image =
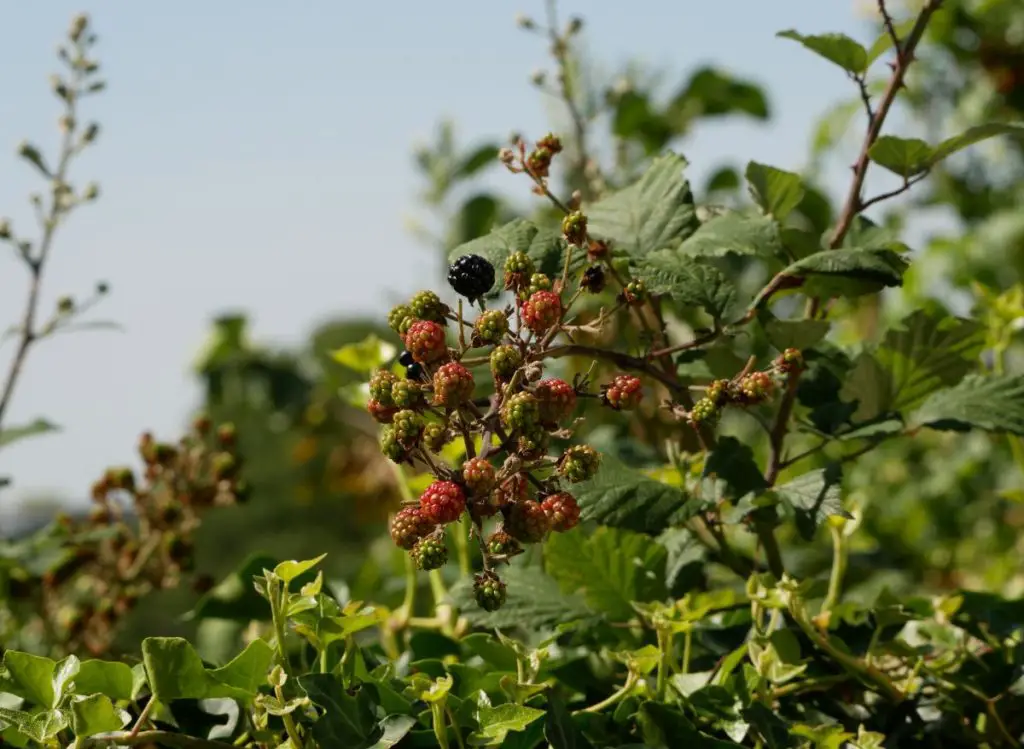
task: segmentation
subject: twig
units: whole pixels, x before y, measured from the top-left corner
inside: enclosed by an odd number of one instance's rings
[[[884,25],[893,43],[898,59],[902,57],[901,42],[895,28],[894,22],[885,5],[885,0],[878,0],[878,7],[883,20]]]
[[[542,353],[545,358],[558,358],[568,356],[587,356],[597,359],[603,359],[611,362],[624,369],[642,372],[657,380],[675,393],[689,395],[688,391],[680,385],[677,379],[659,369],[643,359],[618,352],[580,344],[554,346]]]
[[[849,73],[849,77],[857,84],[862,102],[869,122],[874,119],[875,115],[871,102],[870,95],[867,86],[867,78],[862,74]]]
[[[914,185],[926,178],[930,172],[927,170],[910,178],[905,178],[901,187],[895,189],[872,197],[872,198],[862,201],[860,210],[862,211],[875,204],[899,195],[907,191]]]
[[[800,372],[798,370],[791,373],[788,379],[785,392],[781,400],[778,412],[770,433],[770,451],[768,465],[764,475],[765,479],[770,485],[774,485],[783,466],[783,449],[785,438],[788,432],[789,421],[795,404]]]

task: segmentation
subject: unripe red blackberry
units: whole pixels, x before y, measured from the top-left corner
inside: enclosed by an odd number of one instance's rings
[[[500,410],[500,416],[502,424],[511,430],[524,430],[536,425],[539,419],[539,408],[536,396],[528,392],[521,392],[513,395],[505,401]]]
[[[474,329],[475,336],[481,343],[492,344],[498,343],[508,331],[509,327],[506,315],[501,310],[486,310],[475,320]]]
[[[557,468],[558,473],[572,483],[578,483],[589,479],[596,475],[600,465],[600,455],[591,445],[575,445],[567,448],[559,462]]]
[[[538,382],[534,388],[534,393],[538,402],[538,412],[541,423],[548,425],[557,425],[572,415],[576,405],[577,397],[575,390],[569,383],[557,378],[548,378]]]
[[[453,522],[459,518],[466,506],[465,495],[461,486],[450,481],[434,481],[423,493],[420,498],[420,508],[428,519],[438,524],[445,524]]]
[[[740,383],[740,387],[746,402],[751,404],[755,404],[763,402],[769,399],[774,392],[775,384],[770,375],[765,372],[751,372],[743,378]]]
[[[436,526],[419,507],[404,507],[392,518],[389,528],[391,537],[396,545],[403,549],[410,550],[419,540],[432,532]]]
[[[443,449],[446,444],[451,441],[451,436],[448,430],[443,424],[435,423],[428,423],[425,428],[422,439],[423,445],[429,450],[436,453]]]
[[[425,320],[436,322],[440,324],[445,324],[445,315],[448,310],[434,291],[426,290],[417,293],[408,304],[414,319]]]
[[[647,300],[647,290],[645,285],[642,280],[634,279],[627,283],[623,290],[621,298],[627,305],[634,306],[642,305]]]
[[[505,583],[494,573],[489,571],[475,574],[473,587],[474,597],[479,606],[486,611],[491,612],[498,610],[505,602],[507,596]]]
[[[514,538],[504,530],[499,528],[486,540],[486,546],[488,554],[498,556],[513,556],[520,553],[522,549],[521,543]]]
[[[438,323],[431,321],[418,320],[411,324],[405,336],[406,349],[410,352],[415,362],[423,364],[433,363],[445,357],[448,353],[444,329]]]
[[[542,541],[551,528],[551,522],[547,514],[538,502],[531,501],[513,503],[507,513],[505,527],[507,532],[522,543],[536,543]]]
[[[394,415],[400,410],[394,406],[388,406],[382,405],[379,401],[371,399],[367,404],[367,409],[373,419],[379,423],[384,424],[388,424],[392,423]]]
[[[517,251],[507,257],[504,268],[504,286],[505,290],[520,291],[529,285],[529,280],[535,271],[535,266],[532,260],[525,252]]]
[[[530,279],[529,285],[525,294],[528,297],[539,291],[546,291],[552,289],[552,282],[549,276],[542,273],[533,273]]]
[[[540,503],[551,524],[551,529],[557,532],[566,532],[578,525],[580,517],[580,509],[576,500],[570,493],[561,492],[547,497]]]
[[[579,211],[575,211],[564,217],[562,224],[562,232],[567,242],[574,245],[581,245],[586,241],[587,225],[587,217]]]
[[[381,405],[386,407],[396,405],[392,399],[392,390],[395,383],[399,381],[397,377],[390,371],[383,369],[378,369],[371,377],[369,381],[369,388],[370,398],[376,401]]]
[[[450,362],[439,367],[433,378],[434,395],[433,400],[434,404],[450,409],[454,409],[471,399],[475,385],[472,374],[465,366],[458,362]]]
[[[553,155],[551,151],[542,147],[538,147],[531,152],[527,157],[526,162],[526,166],[530,173],[538,177],[544,178],[548,176]]]
[[[558,295],[551,291],[542,290],[532,294],[522,306],[521,314],[524,325],[533,332],[539,334],[546,332],[560,321],[562,312],[561,301]]]
[[[389,312],[388,319],[388,326],[399,335],[404,337],[409,328],[416,319],[408,305],[403,304],[395,307]]]
[[[559,137],[552,133],[548,133],[543,137],[536,144],[538,148],[544,148],[548,150],[553,154],[558,154],[563,150],[563,146]]]
[[[463,466],[462,476],[467,488],[471,494],[479,496],[487,494],[493,490],[496,484],[496,471],[493,465],[484,458],[474,457],[466,461]]]
[[[417,568],[424,571],[438,569],[444,566],[448,559],[448,550],[442,536],[431,535],[419,540],[413,547],[410,554]]]
[[[537,424],[521,431],[516,442],[516,453],[524,460],[530,461],[538,459],[546,455],[550,439],[548,432],[541,425]]]
[[[776,370],[784,374],[789,374],[803,369],[804,365],[804,359],[802,354],[798,349],[792,348],[786,348],[776,359],[774,363]]]
[[[408,449],[419,445],[425,426],[424,419],[418,412],[406,409],[397,412],[394,416],[392,422],[395,438]]]
[[[641,402],[643,394],[641,382],[639,378],[631,375],[621,374],[615,377],[610,384],[603,387],[602,399],[605,404],[616,410],[632,410]]]
[[[419,408],[425,404],[425,394],[422,386],[414,380],[396,380],[391,389],[391,398],[395,406],[402,408],[408,408],[415,409]]]
[[[505,382],[509,381],[522,364],[522,357],[518,349],[511,345],[503,345],[495,348],[492,352],[489,358],[492,375],[497,382]]]

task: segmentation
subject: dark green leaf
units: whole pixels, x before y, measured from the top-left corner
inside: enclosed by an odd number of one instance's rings
[[[666,593],[665,582],[666,550],[646,535],[607,527],[599,527],[589,537],[580,529],[561,534],[554,534],[548,541],[545,548],[545,564],[550,575],[558,581],[565,592],[580,592],[590,606],[614,620],[625,621],[636,615],[630,603],[664,599]]]
[[[692,192],[682,172],[688,162],[681,156],[670,152],[655,159],[647,171],[638,182],[596,202],[588,211],[588,228],[594,237],[613,241],[614,248],[636,257],[677,245],[696,230],[698,225]]]
[[[682,747],[689,749],[737,749],[742,746],[731,741],[716,739],[701,732],[676,708],[652,701],[645,701],[636,716],[644,738],[644,745],[648,747],[665,747],[669,748]]]
[[[992,432],[1007,432],[1024,436],[1024,375],[993,376],[969,375],[956,386],[938,391],[929,396],[908,418],[908,427],[928,426],[934,429],[953,430],[961,431],[976,428]]]
[[[933,148],[923,140],[912,138],[908,139],[885,135],[879,137],[871,147],[868,152],[871,161],[902,177],[907,178],[917,175],[927,170],[933,162]]]
[[[26,438],[37,436],[48,433],[59,431],[60,427],[45,419],[39,418],[28,424],[0,429],[0,447],[4,447]]]
[[[777,33],[778,37],[794,40],[850,73],[861,74],[866,71],[868,64],[868,51],[860,44],[842,33],[832,33],[816,35],[803,35],[793,30],[788,30]]]
[[[594,615],[580,595],[565,595],[555,580],[536,567],[523,567],[518,564],[500,571],[500,575],[507,585],[507,599],[505,605],[496,612],[486,612],[477,605],[474,599],[471,582],[465,580],[451,589],[451,595],[461,614],[474,625],[491,628],[511,628],[524,626],[543,628],[590,618]]]
[[[88,660],[81,663],[78,674],[74,679],[76,690],[79,694],[103,694],[114,700],[127,700],[132,698],[133,691],[133,676],[131,667],[121,662],[94,660]]]
[[[224,667],[214,670],[207,669],[192,645],[182,638],[164,638],[150,637],[142,642],[143,657],[150,687],[155,697],[165,703],[178,699],[203,699],[228,698],[247,702],[255,695],[256,687],[265,682],[273,654],[269,644],[262,640],[254,640],[234,659]],[[262,676],[257,683],[257,675],[260,671]]]
[[[321,746],[350,747],[354,748],[371,746],[378,740],[381,730],[377,725],[370,688],[364,685],[352,696],[346,688],[340,676],[332,674],[310,674],[298,677],[299,684],[311,701],[325,711],[313,726],[313,735]]]
[[[246,559],[240,567],[202,597],[187,618],[209,618],[248,622],[254,620],[266,620],[270,618],[270,610],[266,601],[253,589],[252,578],[266,569],[272,569],[279,562],[275,558],[260,554],[256,554]]]
[[[839,464],[831,464],[828,468],[812,470],[776,488],[775,491],[787,507],[795,513],[797,527],[803,536],[808,539],[812,538],[818,526],[828,517],[832,515],[850,516],[842,508],[840,489],[841,473]]]
[[[702,67],[694,72],[687,83],[673,99],[667,109],[666,116],[677,132],[684,132],[694,119],[702,117],[712,117],[736,114],[745,114],[757,119],[766,119],[769,114],[768,101],[762,89],[754,83],[735,78],[727,72],[709,67]]]
[[[572,717],[562,700],[556,695],[551,695],[548,700],[544,731],[544,736],[551,749],[587,749],[593,745],[583,734],[573,721]]]
[[[581,508],[583,519],[595,521],[601,524],[652,534],[658,533],[668,526],[680,524],[697,512],[688,501],[689,497],[682,489],[650,478],[639,472],[629,468],[615,459],[605,456],[600,469],[594,478],[576,486],[573,492]]]
[[[544,715],[544,711],[534,708],[509,703],[494,707],[486,706],[480,708],[478,714],[480,729],[470,737],[470,742],[476,744],[495,745],[501,743],[510,731],[523,731],[532,723]]]
[[[788,348],[795,348],[802,351],[812,347],[826,336],[830,329],[830,322],[823,320],[785,320],[776,318],[772,316],[762,323],[767,338],[770,344],[779,351],[783,351]]]
[[[651,293],[670,295],[675,302],[686,307],[702,307],[713,317],[720,320],[728,318],[737,305],[737,289],[722,272],[713,266],[702,261],[682,254],[680,249],[667,249],[650,253],[640,263],[637,274]]]
[[[1010,135],[1020,139],[1024,139],[1024,125],[1008,123],[988,123],[972,127],[960,134],[942,141],[933,150],[930,161],[934,164],[971,145],[999,135]]]
[[[785,722],[772,710],[759,702],[754,702],[742,712],[744,718],[754,729],[767,749],[788,749],[797,745],[791,736]]]
[[[741,180],[738,172],[731,167],[722,167],[709,176],[704,189],[705,193],[726,192],[737,190],[741,184]]]
[[[468,154],[455,169],[454,177],[468,177],[473,175],[485,167],[498,163],[498,146],[491,144],[485,144]]]
[[[129,715],[116,708],[108,696],[100,694],[95,694],[79,700],[71,701],[72,727],[76,737],[87,737],[96,734],[121,730],[129,720]]]
[[[714,500],[724,498],[733,501],[737,500],[748,494],[762,492],[768,486],[755,460],[750,446],[731,436],[721,437],[716,446],[706,459],[702,477],[705,483],[714,482]]]
[[[782,273],[786,276],[805,279],[800,291],[810,296],[828,297],[837,296],[853,297],[876,292],[882,288],[902,285],[902,276],[908,265],[897,253],[889,249],[855,249],[842,248],[819,252],[801,259],[787,267]]]
[[[751,161],[747,166],[745,174],[751,196],[766,215],[781,223],[800,203],[805,193],[800,176],[774,167]]]
[[[685,255],[718,257],[730,254],[773,258],[782,251],[780,229],[777,223],[768,217],[734,212],[730,212],[710,219],[680,245],[680,253]]]

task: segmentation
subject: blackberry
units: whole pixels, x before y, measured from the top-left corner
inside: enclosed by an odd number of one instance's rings
[[[415,447],[420,441],[425,425],[423,417],[414,411],[407,409],[403,409],[394,414],[392,421],[395,438],[408,449]]]
[[[508,290],[519,291],[529,284],[529,280],[535,271],[535,266],[532,260],[525,252],[517,251],[508,256],[504,268],[504,288]]]
[[[587,219],[585,215],[578,211],[569,214],[563,219],[562,226],[563,235],[568,243],[573,245],[582,246],[586,238],[587,230]]]
[[[557,473],[572,483],[577,483],[588,480],[596,474],[600,464],[600,454],[592,447],[588,445],[575,445],[567,448],[557,466]]]
[[[369,391],[371,399],[379,402],[380,406],[393,406],[395,403],[392,398],[392,389],[394,385],[398,380],[396,376],[389,371],[382,369],[378,369],[371,377],[369,383]]]
[[[517,430],[526,430],[538,423],[539,415],[539,408],[537,399],[533,394],[526,392],[521,392],[515,394],[502,405],[500,412],[501,422],[510,429]]]
[[[492,352],[489,358],[492,375],[498,382],[509,381],[522,364],[522,357],[518,349],[511,345],[502,345],[495,348]]]
[[[524,543],[536,543],[542,541],[551,528],[551,521],[541,504],[534,501],[523,501],[514,503],[506,515],[506,530],[515,538]]]
[[[498,610],[504,603],[506,599],[506,585],[497,575],[490,571],[486,571],[475,575],[473,589],[475,599],[479,606],[486,611],[491,612]]]
[[[471,372],[463,364],[456,362],[450,362],[438,368],[433,377],[434,404],[450,409],[456,408],[471,398],[475,385]]]
[[[715,402],[706,397],[697,400],[689,414],[689,421],[695,426],[704,423],[714,422],[718,415],[718,407]]]
[[[534,273],[530,279],[529,285],[525,294],[528,298],[530,296],[538,291],[547,291],[552,289],[552,282],[550,277],[542,273]]]
[[[407,350],[403,350],[400,355],[398,360],[400,365],[404,367],[408,367],[415,363],[411,353]]]
[[[401,336],[404,336],[410,325],[416,320],[410,307],[403,304],[395,307],[389,312],[388,319],[388,323],[389,327]]]
[[[485,459],[475,457],[466,461],[463,466],[462,478],[467,487],[473,495],[484,495],[492,491],[496,483],[496,472],[494,466]]]
[[[414,362],[406,367],[406,379],[411,380],[418,381],[422,379],[424,370],[421,364]]]
[[[486,544],[488,554],[498,556],[514,556],[522,551],[522,547],[519,542],[503,529],[499,528],[487,539]]]
[[[540,420],[544,425],[556,425],[571,416],[575,408],[577,399],[575,390],[569,383],[557,378],[547,378],[538,382],[534,389],[534,393],[538,400]]]
[[[427,290],[418,292],[411,300],[409,306],[413,316],[417,319],[433,321],[442,324],[446,324],[445,315],[449,310],[443,303],[435,292]]]
[[[408,460],[408,451],[397,438],[393,428],[388,427],[383,429],[381,433],[380,444],[381,451],[383,455],[393,462],[400,464]]]
[[[529,461],[536,460],[546,455],[550,439],[548,432],[541,425],[536,425],[525,430],[518,436],[516,446],[516,451],[520,458]]]
[[[646,287],[643,281],[639,280],[633,280],[628,282],[619,298],[630,306],[635,306],[642,305],[646,299],[647,295]]]
[[[559,532],[566,532],[578,525],[580,517],[580,509],[576,500],[571,494],[561,492],[547,497],[540,503],[550,522],[552,530]]]
[[[603,386],[602,399],[605,404],[616,410],[632,410],[639,404],[643,397],[642,384],[639,378],[631,375],[621,374],[615,377],[610,384]]]
[[[385,405],[379,401],[371,398],[367,403],[367,409],[372,418],[379,423],[384,424],[388,424],[392,423],[394,415],[399,411],[398,407]]]
[[[466,506],[465,494],[462,487],[450,481],[434,481],[423,493],[420,498],[420,507],[426,517],[437,524],[444,524],[453,522],[459,518]]]
[[[606,281],[605,274],[603,267],[599,265],[593,265],[588,267],[584,273],[580,283],[581,287],[587,292],[596,294],[601,292],[604,289]]]
[[[443,537],[428,536],[419,540],[413,547],[410,554],[417,568],[424,571],[439,569],[448,561],[448,550]]]
[[[499,342],[509,330],[508,319],[501,310],[485,310],[475,322],[474,327],[475,336],[483,343],[495,344]]]
[[[391,391],[391,398],[395,406],[402,408],[417,408],[423,405],[425,400],[423,388],[416,382],[408,379],[396,381],[393,385]]]
[[[391,521],[389,528],[391,537],[395,544],[403,549],[410,550],[421,539],[433,531],[435,524],[417,507],[405,507],[396,514]]]
[[[426,425],[423,433],[422,440],[425,447],[435,453],[440,451],[450,440],[450,436],[448,430],[443,424],[435,423],[430,423]]]
[[[495,281],[495,269],[489,261],[478,255],[464,255],[455,260],[449,267],[448,282],[458,294],[474,301],[482,297],[491,290]]]

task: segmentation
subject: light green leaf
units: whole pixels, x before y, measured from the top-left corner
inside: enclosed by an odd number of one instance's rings
[[[787,267],[782,273],[786,276],[805,280],[800,290],[808,296],[830,297],[837,296],[854,297],[879,291],[882,287],[902,286],[902,276],[908,265],[899,254],[889,249],[842,248],[819,252],[801,259]]]
[[[59,426],[43,418],[39,418],[27,424],[6,428],[0,430],[0,448],[5,447],[13,443],[23,439],[61,430]]]
[[[314,567],[322,561],[328,554],[324,553],[315,558],[302,561],[286,561],[282,562],[275,567],[273,572],[287,584],[293,580]]]
[[[711,218],[700,226],[698,230],[681,244],[680,253],[686,255],[716,257],[731,254],[771,258],[782,252],[782,245],[779,225],[769,217],[736,212],[731,212]]]
[[[143,657],[150,687],[155,697],[165,703],[178,699],[204,699],[227,698],[247,702],[255,695],[257,687],[264,682],[272,659],[272,651],[264,640],[256,640],[249,644],[244,651],[224,667],[214,670],[207,669],[192,645],[182,638],[166,637],[149,637],[142,642]],[[262,678],[256,683],[256,676],[262,667]]]
[[[841,390],[841,398],[847,402],[859,402],[853,419],[864,422],[894,411],[903,412],[916,408],[933,392],[956,384],[973,368],[985,342],[984,330],[976,322],[919,311],[909,316],[896,328],[888,331],[882,345],[872,353],[865,352],[858,357]]]
[[[255,694],[260,687],[266,683],[267,675],[274,657],[274,650],[265,640],[257,639],[249,643],[243,651],[223,667],[208,672],[217,683],[240,690],[248,694]]]
[[[1024,375],[989,376],[969,375],[953,387],[937,391],[927,398],[908,418],[908,427],[927,426],[934,429],[961,431],[975,428],[993,432],[1007,432],[1018,435],[1024,435]]]
[[[1009,135],[1024,139],[1024,125],[1007,123],[988,123],[972,127],[960,134],[944,140],[934,148],[931,158],[931,163],[936,163],[969,146],[987,139],[1000,135]]]
[[[396,714],[387,716],[379,724],[382,734],[376,743],[368,749],[389,749],[399,743],[412,729],[416,724],[417,720],[413,716]]]
[[[16,694],[37,706],[47,708],[53,707],[55,702],[54,680],[57,665],[52,659],[27,653],[9,650],[4,653],[3,663],[9,674],[11,683],[7,688],[17,689]]]
[[[72,727],[76,737],[86,737],[101,733],[105,733],[121,730],[127,723],[130,718],[127,713],[116,708],[108,696],[100,694],[96,694],[80,699],[71,701]]]
[[[481,728],[470,737],[470,743],[477,746],[501,744],[510,731],[523,731],[532,723],[545,715],[544,710],[513,704],[504,704],[494,707],[484,706],[479,709],[478,720]]]
[[[920,139],[914,138],[909,139],[886,135],[878,138],[868,151],[869,158],[875,163],[904,178],[909,178],[925,172],[934,163],[932,146]]]
[[[78,673],[80,668],[80,661],[76,656],[71,655],[66,657],[56,664],[53,679],[53,700],[50,707],[55,708],[61,703],[67,688],[70,683]]]
[[[823,320],[785,320],[772,317],[762,324],[766,335],[770,344],[779,351],[783,351],[788,348],[795,348],[802,351],[810,348],[823,339],[828,333],[830,329],[830,322]]]
[[[131,667],[124,663],[98,660],[86,660],[81,663],[78,674],[74,679],[76,690],[79,694],[103,694],[114,700],[127,700],[133,698],[133,675]]]
[[[689,501],[690,497],[680,488],[652,479],[606,455],[595,477],[575,486],[573,492],[580,506],[582,519],[639,532],[653,534],[660,533],[666,527],[683,523],[698,511],[698,503]]]
[[[523,251],[534,261],[538,271],[553,276],[561,274],[567,245],[558,229],[551,227],[539,227],[526,219],[518,218],[493,230],[488,234],[458,246],[449,253],[448,258],[450,262],[465,254],[475,254],[484,257],[494,265],[497,275],[497,281],[489,296],[495,296],[501,291],[501,276],[506,259],[512,252]],[[575,252],[571,270],[581,268],[585,261],[585,253]]]
[[[33,714],[29,720],[22,725],[18,727],[21,732],[40,743],[46,743],[60,732],[69,726],[69,720],[62,710],[52,709]]]
[[[747,164],[745,175],[748,184],[748,188],[752,198],[767,216],[781,222],[799,205],[806,193],[799,175],[752,161]]]
[[[861,74],[866,71],[868,64],[868,51],[860,44],[842,33],[831,33],[816,35],[803,35],[793,29],[776,33],[777,37],[794,40],[850,73]]]
[[[666,549],[646,535],[608,527],[600,527],[588,537],[579,529],[566,533],[555,534],[549,539],[545,548],[545,563],[548,573],[557,580],[565,592],[580,592],[591,607],[606,614],[613,620],[626,621],[635,615],[632,602],[643,602],[662,599],[666,596],[665,571],[668,554]]]
[[[465,579],[451,588],[451,596],[459,611],[473,625],[489,628],[505,628],[523,626],[525,622],[531,627],[538,629],[592,618],[594,613],[579,594],[564,594],[557,581],[536,567],[524,567],[517,564],[498,572],[507,586],[507,601],[497,612],[486,612],[475,603],[471,581]]]
[[[835,515],[850,517],[843,509],[841,499],[841,472],[839,464],[833,464],[826,468],[809,471],[778,487],[774,491],[783,502],[785,507],[796,516],[796,525],[801,534],[808,539],[812,538],[818,526],[830,516]]]
[[[386,362],[394,358],[396,351],[394,346],[381,340],[374,334],[370,334],[360,342],[348,344],[331,352],[331,357],[337,362],[348,368],[361,373],[371,373],[379,368]]]
[[[698,228],[695,205],[690,185],[682,173],[688,162],[681,156],[670,152],[656,158],[638,182],[596,202],[587,212],[589,232],[593,237],[612,241],[614,249],[621,250],[636,258],[654,251],[676,246]]]
[[[689,307],[701,306],[715,319],[727,319],[737,305],[737,290],[725,275],[715,267],[697,259],[685,256],[677,249],[667,249],[649,253],[640,263],[637,274],[652,294],[669,294],[676,303]]]

